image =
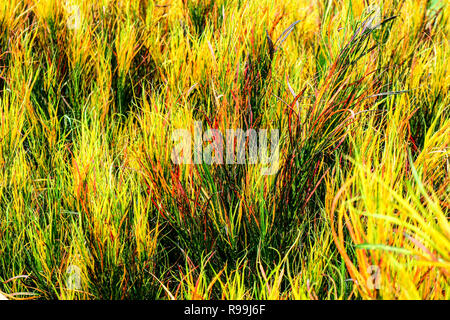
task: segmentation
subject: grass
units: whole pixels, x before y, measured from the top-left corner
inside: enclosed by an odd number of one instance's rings
[[[249,1],[229,0],[161,1],[11,0],[0,3],[0,297],[18,299],[450,299],[449,153],[450,9],[446,1],[414,0],[356,1],[341,0]],[[273,175],[261,176],[262,164],[172,164],[172,132],[177,129],[194,130],[194,121],[201,121],[203,128],[278,129],[280,134],[279,170]]]

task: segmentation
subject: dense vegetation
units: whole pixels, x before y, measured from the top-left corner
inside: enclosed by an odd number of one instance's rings
[[[449,147],[450,137],[449,98],[450,70],[450,9],[446,1],[410,0],[363,1],[337,0],[286,0],[110,1],[9,0],[0,2],[0,294],[11,299],[446,299],[450,299]],[[279,129],[280,136],[278,172],[272,175],[260,175],[262,164],[174,164],[171,159],[173,131],[178,128],[193,130],[195,121],[201,121],[204,128]]]

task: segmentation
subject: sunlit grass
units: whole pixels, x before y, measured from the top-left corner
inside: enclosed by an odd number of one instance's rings
[[[353,1],[342,0],[248,1],[231,0],[161,1],[12,0],[0,2],[0,298],[19,299],[450,299],[449,152],[450,10],[445,0]],[[262,164],[224,165],[191,164],[175,165],[171,160],[173,130],[180,129],[194,132],[195,121],[225,132],[228,128],[280,129],[280,167],[275,175],[260,175]]]

